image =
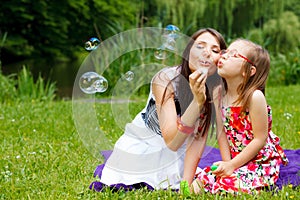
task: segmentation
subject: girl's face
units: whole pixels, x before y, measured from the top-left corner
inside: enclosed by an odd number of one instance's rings
[[[189,60],[189,66],[191,71],[193,72],[199,69],[208,72],[208,76],[214,74],[217,68],[216,66],[220,57],[220,47],[219,43],[215,37],[208,32],[205,32],[200,35],[195,41],[190,51]]]
[[[225,78],[236,77],[243,77],[243,66],[244,62],[248,62],[246,57],[248,50],[249,52],[249,47],[242,41],[236,41],[229,45],[229,46],[227,50],[221,53],[222,54],[217,66],[218,66],[218,73],[221,77]]]

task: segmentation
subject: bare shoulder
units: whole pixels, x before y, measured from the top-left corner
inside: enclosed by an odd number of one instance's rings
[[[153,77],[151,85],[152,91],[153,94],[157,102],[160,103],[164,101],[165,97],[167,99],[173,96],[174,92],[174,89],[172,84],[172,80],[177,74],[176,75],[177,72],[176,67],[169,67],[161,70]]]
[[[165,88],[167,83],[168,84],[172,79],[178,75],[178,73],[176,69],[176,67],[167,67],[165,68],[164,68],[155,74],[153,78],[152,83],[162,85],[163,85]]]
[[[265,96],[262,92],[263,91],[257,90],[256,89],[253,93],[253,94],[250,100],[250,109],[265,109],[267,108],[267,104]]]
[[[253,92],[252,99],[251,100],[256,102],[257,101],[266,101],[266,100],[265,96],[262,91],[258,90],[256,90]]]

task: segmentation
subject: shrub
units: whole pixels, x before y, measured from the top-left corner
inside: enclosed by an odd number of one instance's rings
[[[2,73],[1,68],[0,70],[0,91],[1,89],[0,96],[0,102],[3,102],[8,100],[12,100],[16,98],[16,93],[15,82],[16,82],[14,78],[15,74],[7,76],[4,76]]]
[[[284,54],[279,53],[275,55],[271,55],[271,67],[270,74],[268,82],[268,84],[273,85],[284,85],[299,84],[300,82],[300,61],[299,59],[300,49],[296,49],[295,51],[291,51]]]
[[[55,91],[56,93],[56,87],[55,83],[51,83],[50,81],[45,81],[40,74],[35,82],[33,76],[27,68],[24,65],[21,72],[17,74],[13,74],[8,76],[4,76],[0,70],[0,91],[1,89],[0,98],[0,102],[15,101],[33,101],[31,100],[40,101],[53,101],[56,96]]]
[[[21,71],[18,76],[17,85],[17,95],[19,99],[23,101],[30,100],[44,100],[49,101],[54,100],[55,96],[56,88],[55,83],[50,83],[49,79],[46,83],[43,78],[42,78],[40,74],[35,82],[33,77],[29,70],[24,66],[23,67]]]

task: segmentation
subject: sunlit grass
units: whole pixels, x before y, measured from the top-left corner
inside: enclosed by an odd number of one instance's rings
[[[272,108],[273,119],[273,123],[272,128],[273,132],[281,138],[281,144],[283,148],[288,149],[296,149],[300,148],[300,89],[300,85],[295,85],[293,86],[267,87],[266,91],[266,95],[268,103]]]
[[[89,190],[90,183],[95,180],[93,174],[95,167],[102,162],[91,155],[80,138],[74,125],[71,101],[43,102],[32,101],[19,103],[9,102],[0,105],[0,179],[0,199],[182,199],[183,197],[179,194],[170,190],[149,192],[145,190],[134,191],[125,193],[121,191],[117,192],[113,192],[108,190],[100,193]],[[287,87],[268,87],[266,91],[268,102],[272,107],[273,111],[273,130],[281,139],[282,146],[286,149],[293,149],[300,148],[300,129],[299,125],[300,117],[300,86],[291,86]],[[109,133],[112,141],[116,141],[118,137],[122,134],[122,129],[116,125],[110,112],[111,106],[103,104],[96,103],[95,107],[97,111],[99,119],[105,116],[107,119],[106,124],[101,125],[102,130]],[[283,190],[276,193],[264,192],[259,196],[256,197],[259,199],[297,199],[299,192],[299,187],[295,189],[286,185]],[[254,196],[244,194],[240,196],[234,197],[230,195],[226,197],[207,194],[192,196],[192,199],[253,199]],[[133,117],[138,111],[142,109],[145,103],[145,98],[131,104],[129,108],[131,117]]]

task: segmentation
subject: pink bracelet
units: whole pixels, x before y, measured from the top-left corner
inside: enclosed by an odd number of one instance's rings
[[[182,122],[180,117],[178,117],[177,120],[177,127],[180,132],[190,135],[191,134],[194,132],[195,126],[191,127],[186,125]]]

